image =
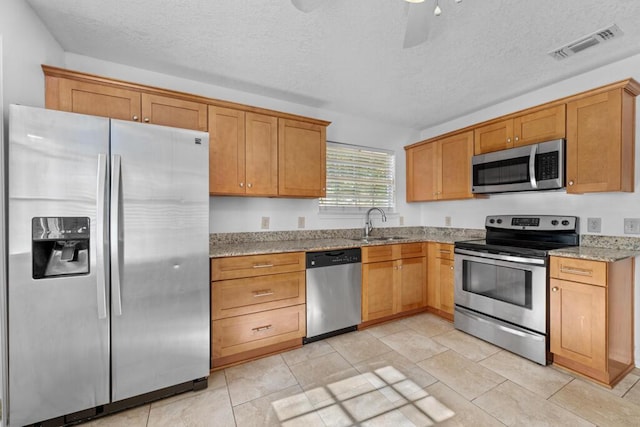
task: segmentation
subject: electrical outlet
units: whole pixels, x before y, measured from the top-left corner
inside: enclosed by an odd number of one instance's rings
[[[587,230],[588,232],[599,233],[601,232],[601,218],[587,218]]]
[[[445,226],[451,226],[451,217],[449,216],[445,216]]]
[[[270,217],[262,217],[261,222],[261,229],[265,229],[263,230],[269,229],[270,221]]]
[[[404,216],[399,216],[399,224],[400,226],[404,226]]]
[[[300,229],[304,229],[305,227],[305,217],[303,216],[299,217],[298,218],[298,228]]]
[[[627,234],[640,234],[640,218],[624,218],[624,233]]]

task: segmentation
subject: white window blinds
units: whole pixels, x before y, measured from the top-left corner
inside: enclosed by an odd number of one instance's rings
[[[385,208],[386,211],[391,212],[395,211],[395,156],[392,151],[360,146],[331,142],[327,142],[326,169],[326,197],[319,200],[320,212],[357,212],[373,207]]]

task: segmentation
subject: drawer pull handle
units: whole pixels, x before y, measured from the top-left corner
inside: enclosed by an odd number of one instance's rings
[[[446,250],[440,249],[439,251],[440,253],[444,253],[449,254],[450,252],[450,250]]]
[[[269,268],[275,266],[272,264],[255,264],[254,263],[253,268]]]
[[[272,295],[275,293],[269,289],[266,290],[263,290],[253,291],[254,297],[262,297]]]
[[[252,328],[253,331],[258,332],[259,332],[271,329],[272,327],[272,325],[270,324],[268,325]]]
[[[593,274],[593,270],[574,268],[562,266],[561,268],[561,272],[569,274],[573,274],[585,276],[590,276]]]

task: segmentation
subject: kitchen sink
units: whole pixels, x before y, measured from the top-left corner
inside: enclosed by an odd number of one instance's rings
[[[380,241],[394,241],[403,240],[407,239],[407,237],[399,236],[389,236],[385,237],[377,237],[361,238],[357,238],[351,239],[349,240],[356,241],[366,243]]]

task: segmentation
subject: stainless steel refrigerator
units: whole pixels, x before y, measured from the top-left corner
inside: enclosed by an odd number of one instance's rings
[[[208,133],[14,105],[10,107],[8,162],[8,279],[7,283],[8,391],[3,408],[11,427],[58,418],[62,423],[132,404],[141,395],[148,400],[177,391],[205,387],[209,369],[210,316],[209,311],[209,257]]]

